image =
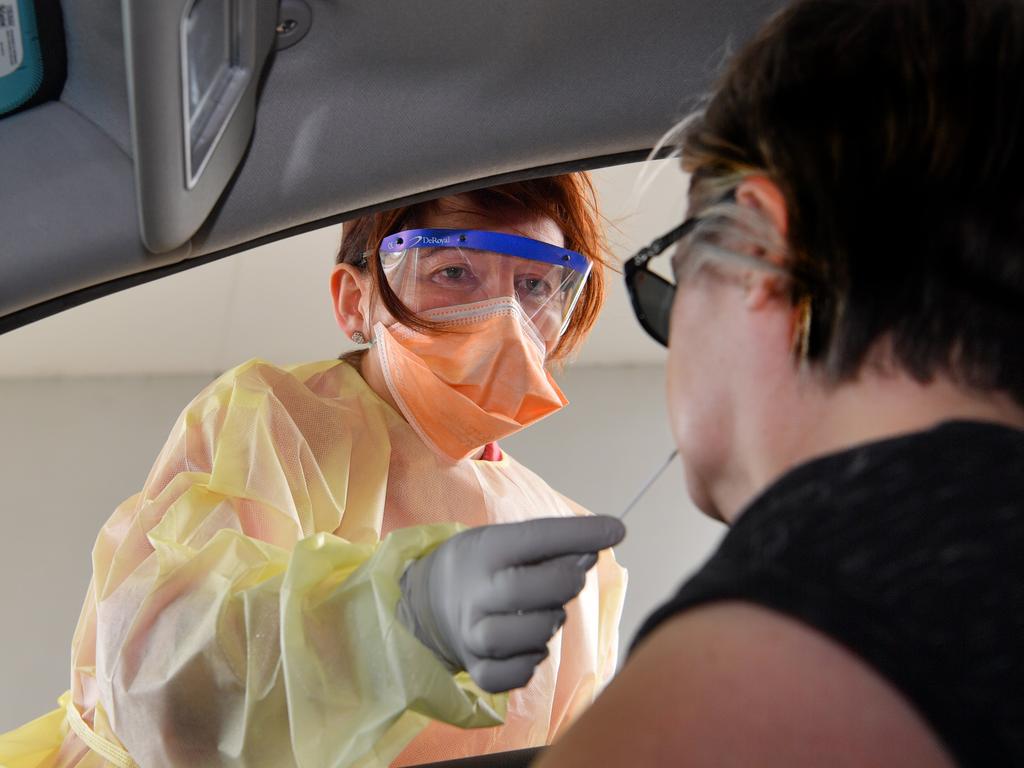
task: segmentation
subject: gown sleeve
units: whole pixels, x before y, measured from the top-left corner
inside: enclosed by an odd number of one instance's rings
[[[395,619],[400,577],[408,563],[433,549],[458,529],[453,523],[406,528],[379,540],[390,446],[383,418],[369,402],[360,407],[314,393],[308,385],[323,373],[314,365],[289,372],[256,361],[229,372],[208,387],[181,415],[141,493],[122,504],[101,531],[93,553],[94,577],[73,650],[80,686],[96,685],[97,711],[138,765],[337,766],[387,763],[432,718],[470,728],[500,724],[507,698],[482,693],[465,674],[453,675]]]

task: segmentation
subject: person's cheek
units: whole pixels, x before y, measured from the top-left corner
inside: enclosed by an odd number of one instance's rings
[[[685,358],[687,350],[686,345],[686,335],[680,291],[678,291],[670,317],[670,333],[668,357],[666,367],[666,395],[671,427],[676,444],[681,450],[684,446],[682,441],[684,434],[683,421],[687,406],[686,365]]]
[[[697,507],[712,517],[718,517],[708,486],[720,437],[716,428],[716,401],[713,375],[708,371],[707,319],[712,307],[703,293],[698,290],[683,294],[681,289],[674,304],[671,318],[669,354],[666,369],[666,390],[672,433],[682,461],[688,494]]]

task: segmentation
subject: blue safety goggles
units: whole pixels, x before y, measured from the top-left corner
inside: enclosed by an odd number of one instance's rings
[[[406,230],[384,237],[379,250],[379,259],[389,286],[408,308],[417,313],[505,297],[515,298],[544,340],[552,344],[564,332],[589,276],[593,264],[580,253],[526,237],[493,231],[431,228]]]

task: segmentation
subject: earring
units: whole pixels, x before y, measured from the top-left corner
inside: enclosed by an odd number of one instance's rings
[[[811,324],[812,320],[812,304],[810,296],[803,296],[797,306],[799,314],[794,332],[793,343],[793,352],[798,361],[804,364],[807,360],[809,353]]]
[[[356,331],[351,334],[351,341],[357,344],[366,344],[367,340],[364,334],[360,331]]]

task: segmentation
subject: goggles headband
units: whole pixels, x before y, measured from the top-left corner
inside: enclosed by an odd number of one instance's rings
[[[583,275],[588,275],[592,264],[580,253],[526,237],[492,231],[431,228],[433,229],[411,229],[389,235],[382,241],[380,249],[381,253],[397,253],[413,248],[429,248],[450,247],[492,252],[546,263],[571,269]]]

